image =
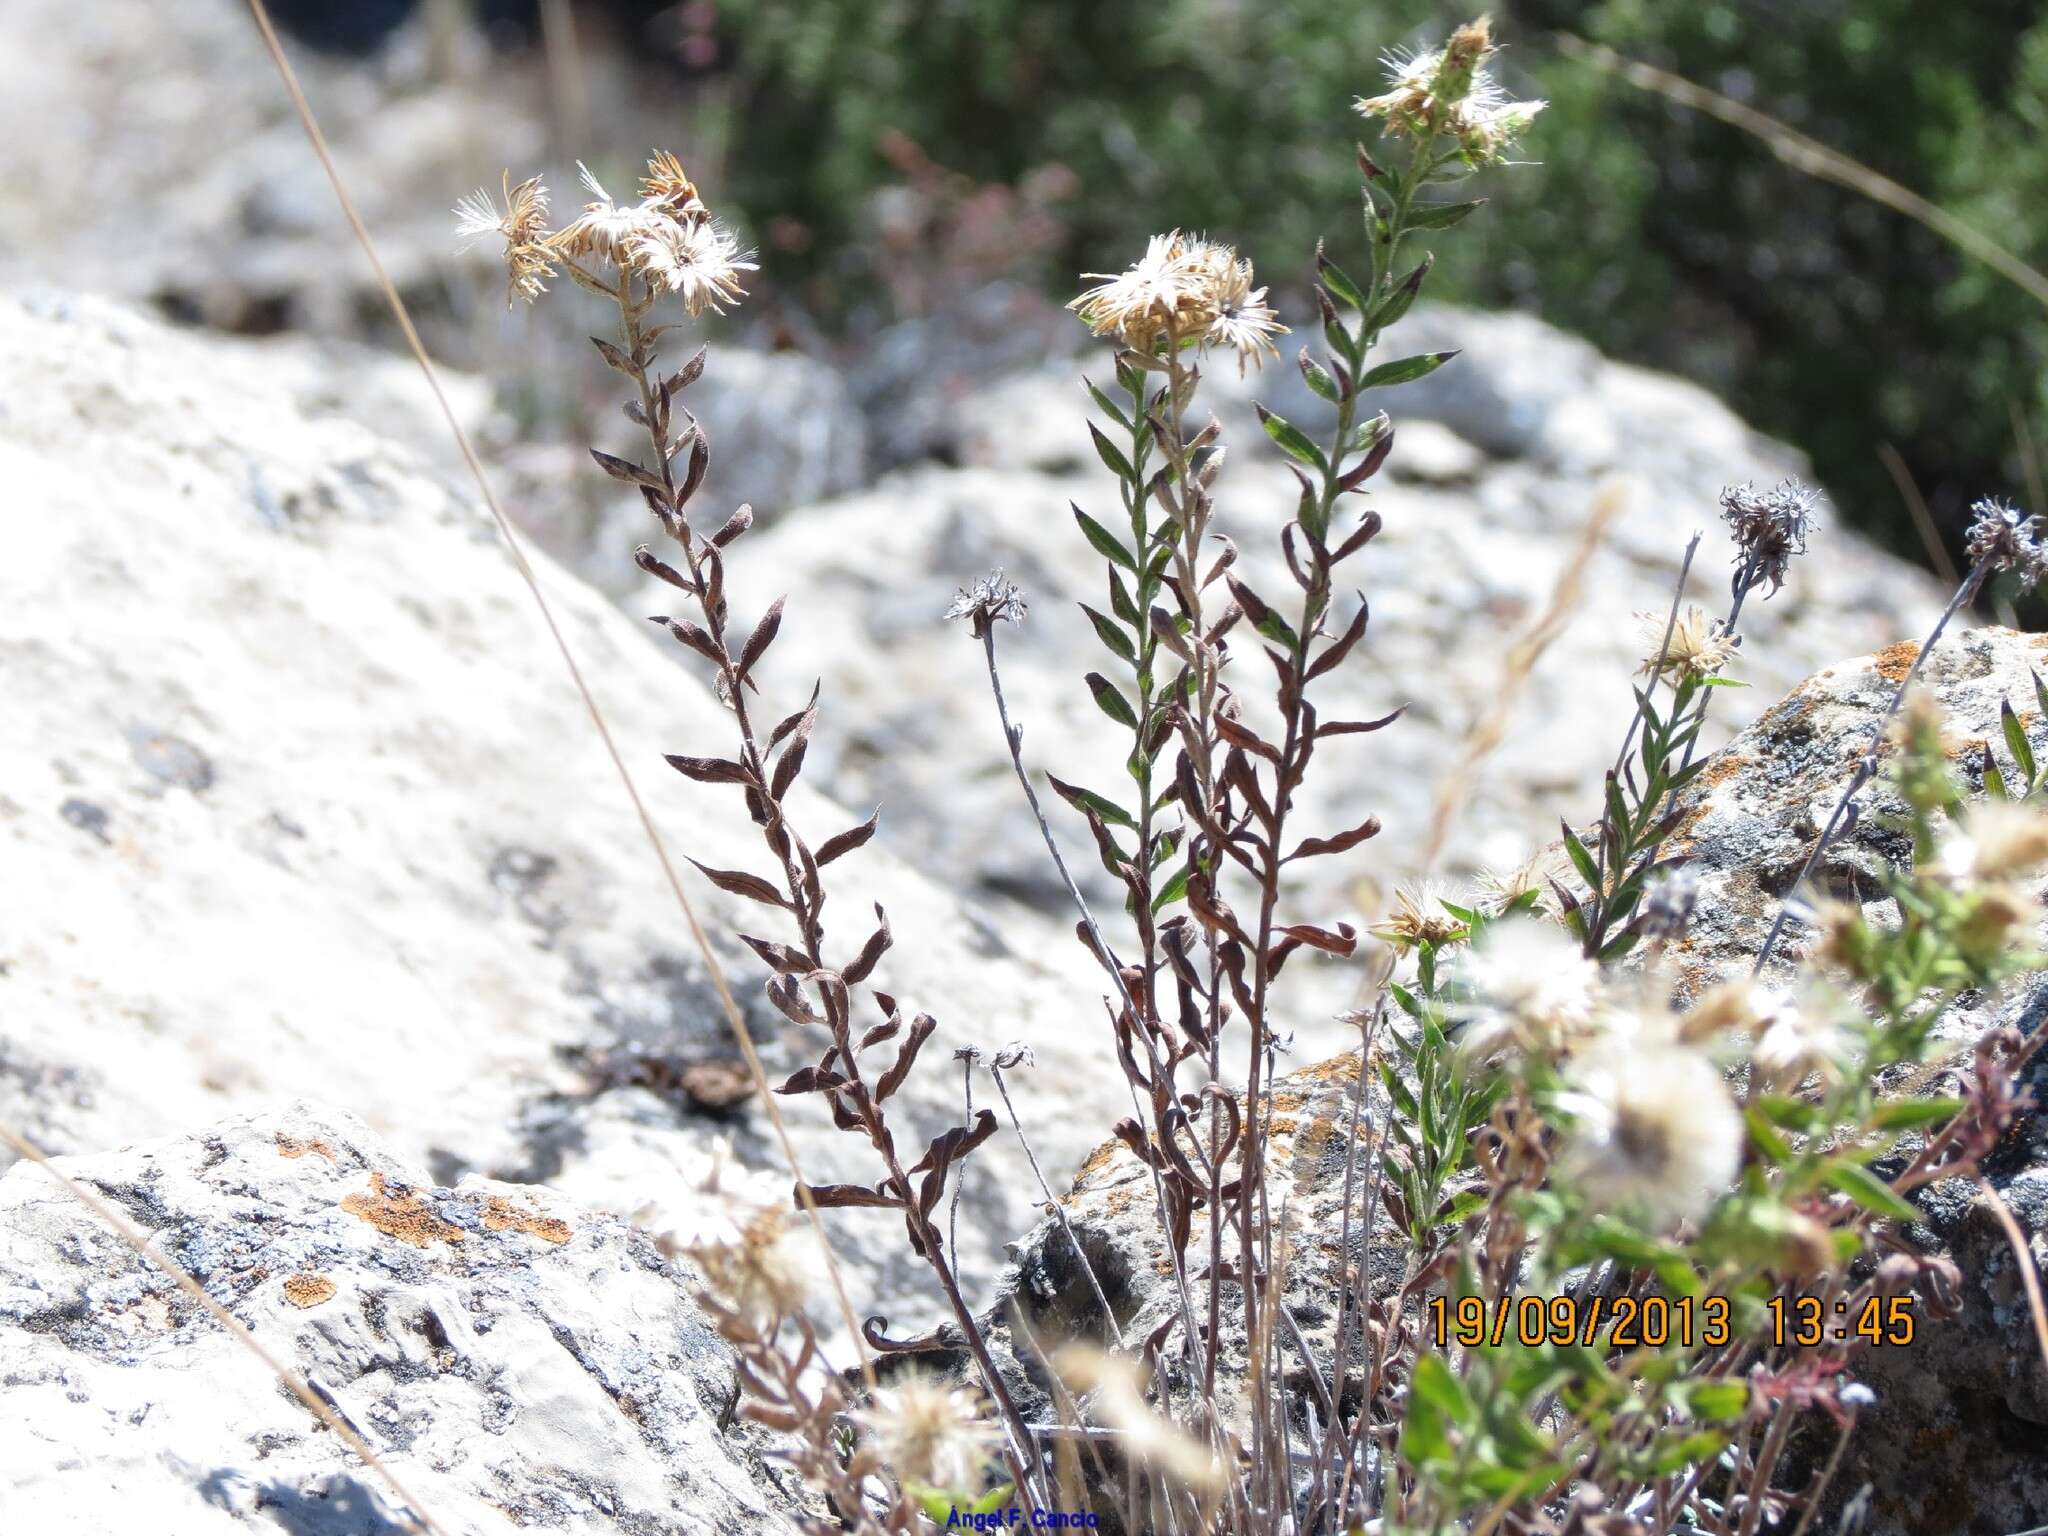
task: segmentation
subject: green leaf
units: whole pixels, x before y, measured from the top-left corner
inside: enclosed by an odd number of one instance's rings
[[[1311,389],[1324,400],[1334,403],[1340,401],[1340,390],[1334,377],[1310,357],[1305,350],[1298,354],[1298,363],[1304,378]]]
[[[1015,1492],[1015,1484],[1005,1483],[987,1493],[973,1503],[968,1512],[976,1514],[987,1514],[1007,1506]]]
[[[1482,206],[1488,200],[1481,198],[1465,202],[1419,206],[1410,208],[1407,227],[1411,231],[1431,231],[1451,228]]]
[[[1116,803],[1101,795],[1048,774],[1048,781],[1061,798],[1077,809],[1090,810],[1100,817],[1106,824],[1136,830],[1137,824],[1134,818]]]
[[[1082,611],[1088,616],[1097,636],[1110,651],[1125,661],[1135,666],[1137,662],[1137,655],[1128,633],[1109,618],[1086,604],[1080,604]]]
[[[1418,354],[1379,365],[1368,372],[1360,384],[1361,389],[1389,386],[1413,381],[1424,377],[1458,355],[1458,348],[1446,351]]]
[[[1168,905],[1183,898],[1186,892],[1192,869],[1184,865],[1156,892],[1150,908],[1156,914]]]
[[[1378,1065],[1381,1081],[1396,1111],[1411,1123],[1419,1119],[1419,1113],[1413,1095],[1388,1062],[1382,1060]]]
[[[1084,384],[1097,407],[1106,415],[1127,431],[1132,430],[1132,424],[1125,412],[1105,395],[1092,381],[1084,379]]]
[[[1877,1106],[1871,1122],[1874,1128],[1892,1130],[1916,1128],[1949,1120],[1963,1109],[1964,1101],[1954,1096],[1888,1100]]]
[[[1694,1381],[1686,1384],[1685,1399],[1688,1410],[1694,1418],[1707,1422],[1727,1421],[1738,1418],[1747,1410],[1751,1389],[1744,1381]]]
[[[1112,612],[1114,616],[1135,627],[1142,623],[1142,618],[1116,568],[1113,564],[1108,570]]]
[[[1096,673],[1090,673],[1084,679],[1100,709],[1112,720],[1134,731],[1138,728],[1137,718],[1132,706],[1107,679]]]
[[[1369,333],[1377,333],[1402,317],[1413,304],[1425,279],[1434,263],[1434,255],[1429,255],[1408,274],[1384,303],[1373,312],[1365,327]]]
[[[1829,1168],[1826,1175],[1827,1182],[1873,1213],[1903,1222],[1912,1222],[1922,1220],[1920,1211],[1867,1169],[1853,1162],[1838,1161]]]
[[[1489,1197],[1487,1191],[1474,1189],[1462,1192],[1445,1204],[1432,1219],[1437,1226],[1449,1226],[1459,1224],[1486,1205]]]
[[[1120,480],[1131,481],[1136,479],[1136,474],[1123,454],[1091,421],[1088,426],[1095,447],[1100,459]]]
[[[1326,257],[1319,246],[1316,257],[1318,276],[1335,299],[1353,309],[1362,312],[1366,306],[1365,295],[1340,267]]]
[[[1469,1400],[1441,1356],[1427,1353],[1417,1361],[1411,1376],[1409,1405],[1401,1441],[1403,1457],[1419,1467],[1452,1459],[1454,1450],[1449,1431],[1452,1426],[1462,1425],[1470,1414]]]
[[[2036,775],[2035,759],[2027,736],[2009,702],[2001,700],[2001,725],[2005,741],[2020,771],[2022,781],[2031,785]]]
[[[1578,873],[1592,891],[1597,893],[1602,885],[1597,865],[1590,853],[1569,826],[1563,826],[1563,844],[1570,859]]]
[[[1744,1118],[1748,1126],[1752,1139],[1774,1164],[1783,1165],[1791,1159],[1792,1151],[1790,1146],[1754,1104],[1744,1109]]]
[[[1106,529],[1076,506],[1071,507],[1085,538],[1098,554],[1115,563],[1135,572],[1137,568],[1137,562],[1127,549]]]
[[[1263,405],[1256,405],[1255,409],[1267,435],[1290,456],[1323,472],[1327,472],[1327,461],[1323,453],[1306,435],[1282,418],[1266,409]]]

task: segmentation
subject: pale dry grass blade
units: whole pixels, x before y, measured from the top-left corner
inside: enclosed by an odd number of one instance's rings
[[[1927,505],[1902,457],[1891,443],[1880,443],[1877,454],[1894,482],[1921,539],[1931,565],[1947,586],[1952,587],[1960,583],[1960,575],[1940,538]]]
[[[248,0],[252,16],[344,215],[371,266],[378,285],[424,377],[495,524],[511,560],[539,610],[567,672],[592,721],[708,971],[793,1178],[797,1194],[815,1230],[835,1296],[869,1388],[875,1387],[872,1363],[841,1270],[760,1059],[753,1037],[652,817],[517,536],[492,487],[474,447],[442,387],[438,373],[342,179],[311,106],[282,47],[263,0]]]
[[[1544,613],[1508,650],[1494,695],[1456,750],[1456,758],[1440,784],[1427,840],[1417,866],[1420,871],[1432,870],[1470,793],[1479,765],[1500,745],[1529,676],[1568,623],[1580,600],[1588,567],[1627,502],[1621,487],[1609,484],[1597,494],[1578,541],[1561,569]]]
[[[1977,1181],[1981,1192],[1990,1204],[2012,1247],[2018,1266],[2044,1368],[2048,1371],[2048,1311],[2044,1306],[2038,1272],[2026,1234],[2019,1226],[2008,1205],[1988,1181],[1980,1177]]]
[[[1646,91],[1703,112],[1758,138],[1783,162],[1801,173],[1842,186],[1911,218],[2010,281],[2048,308],[2048,277],[1986,234],[1915,192],[1759,110],[1676,75],[1622,55],[1612,49],[1565,32],[1552,38],[1561,52]]]
[[[138,1256],[164,1273],[211,1316],[242,1348],[249,1352],[390,1489],[426,1536],[445,1536],[422,1502],[410,1492],[347,1421],[316,1393],[307,1381],[276,1358],[249,1329],[216,1301],[182,1266],[149,1246],[149,1237],[112,1206],[58,1168],[41,1149],[13,1128],[0,1124],[0,1139],[51,1176],[67,1193],[108,1226]]]

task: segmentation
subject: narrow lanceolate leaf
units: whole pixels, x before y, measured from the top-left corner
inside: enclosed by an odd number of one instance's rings
[[[2021,782],[2031,785],[2036,772],[2034,755],[2025,732],[2009,701],[2001,701],[2001,726],[2005,741],[2020,771]]]
[[[786,794],[801,770],[807,748],[807,735],[799,735],[778,760],[772,774],[770,792],[775,800],[780,801]]]
[[[1921,1220],[1921,1212],[1866,1168],[1852,1162],[1837,1162],[1828,1170],[1827,1179],[1829,1183],[1875,1214],[1905,1223]]]
[[[1298,365],[1305,381],[1316,394],[1325,400],[1334,403],[1340,400],[1342,392],[1335,378],[1313,360],[1307,351],[1303,350],[1297,356]]]
[[[742,933],[737,936],[780,976],[807,974],[815,966],[808,957],[790,945]]]
[[[695,354],[675,373],[663,382],[663,389],[672,394],[687,388],[701,377],[705,367],[707,356],[707,348],[701,344]]]
[[[865,1186],[849,1184],[811,1185],[798,1184],[796,1201],[801,1206],[808,1194],[809,1203],[819,1209],[852,1208],[876,1208],[899,1209],[904,1207],[904,1201]]]
[[[1354,281],[1327,257],[1320,242],[1317,243],[1316,262],[1319,279],[1335,298],[1355,310],[1363,311],[1366,304],[1365,297]]]
[[[1463,202],[1419,206],[1410,209],[1407,227],[1410,231],[1432,231],[1451,228],[1485,204],[1486,199],[1481,198]]]
[[[779,1095],[792,1096],[806,1093],[828,1091],[832,1089],[845,1086],[849,1080],[841,1074],[813,1066],[807,1066],[797,1070],[781,1085],[774,1090]]]
[[[1382,827],[1377,817],[1368,817],[1357,826],[1331,837],[1312,837],[1304,840],[1286,857],[1288,861],[1344,852],[1377,834]]]
[[[1371,388],[1395,385],[1413,381],[1424,377],[1458,355],[1458,349],[1419,354],[1382,364],[1369,371],[1361,383],[1361,388]]]
[[[662,491],[666,489],[665,483],[660,477],[625,459],[593,448],[589,450],[594,461],[611,477],[624,483]]]
[[[1374,332],[1380,331],[1402,317],[1412,305],[1434,262],[1433,254],[1428,256],[1402,280],[1394,292],[1372,315],[1368,322],[1368,330]]]
[[[1284,926],[1279,930],[1285,936],[1328,953],[1340,956],[1349,956],[1356,947],[1356,933],[1349,925],[1339,922],[1334,933],[1314,925],[1302,924]]]
[[[1109,618],[1086,604],[1080,604],[1081,609],[1088,617],[1097,636],[1108,649],[1122,660],[1135,665],[1137,656],[1128,633]]]
[[[1134,830],[1138,826],[1133,816],[1108,798],[1048,774],[1047,779],[1057,794],[1084,815],[1091,811],[1107,823]]]
[[[992,1110],[982,1109],[976,1113],[971,1127],[953,1127],[942,1133],[929,1144],[923,1158],[909,1172],[925,1174],[918,1189],[918,1204],[921,1214],[929,1216],[942,1197],[949,1170],[954,1162],[962,1160],[995,1134],[997,1122]]]
[[[873,836],[878,826],[879,809],[862,823],[830,838],[816,851],[815,862],[821,867],[844,855],[865,845]]]
[[[788,900],[765,879],[743,871],[716,869],[691,858],[691,863],[709,880],[721,890],[772,906],[787,908]]]
[[[713,758],[694,757],[676,754],[665,754],[665,760],[675,769],[691,780],[702,783],[731,783],[749,785],[754,783],[753,776],[743,764],[735,761]]]
[[[1084,379],[1084,385],[1098,409],[1127,431],[1131,429],[1131,421],[1124,411],[1091,381]]]
[[[637,370],[629,356],[621,349],[605,339],[593,336],[589,338],[602,355],[607,364],[617,371],[629,377],[637,377]]]
[[[778,632],[785,599],[778,597],[772,604],[749,638],[742,652],[737,669],[740,677],[746,677],[753,665],[766,651]]]
[[[876,1084],[875,1099],[878,1104],[887,1100],[901,1085],[908,1076],[924,1043],[937,1027],[936,1020],[928,1014],[918,1014],[912,1021],[909,1034],[899,1049],[896,1059]]]
[[[1130,552],[1105,528],[1076,505],[1069,503],[1084,536],[1097,553],[1131,571],[1137,571],[1137,562]]]
[[[1393,723],[1404,713],[1406,705],[1387,715],[1371,721],[1335,721],[1323,723],[1317,726],[1315,733],[1317,739],[1340,735],[1377,731]]]
[[[1327,461],[1321,449],[1299,429],[1261,405],[1254,405],[1258,417],[1268,436],[1288,455],[1321,471],[1327,471]],[[1367,375],[1366,384],[1372,383],[1372,375]]]
[[[1125,456],[1091,421],[1087,426],[1099,457],[1106,467],[1121,480],[1129,481],[1136,478],[1135,473]]]
[[[877,903],[874,908],[879,926],[871,935],[854,961],[843,970],[842,977],[850,985],[856,985],[866,979],[892,942],[892,934],[883,908]]]
[[[1305,679],[1311,681],[1338,666],[1364,633],[1369,619],[1369,610],[1362,593],[1358,596],[1360,605],[1355,616],[1342,635],[1328,644],[1307,670]]]
[[[724,548],[750,529],[753,524],[755,515],[751,504],[742,504],[712,536],[712,544]]]
[[[1152,898],[1152,911],[1155,915],[1173,902],[1182,899],[1186,893],[1190,871],[1187,866],[1182,866]]]
[[[687,620],[675,619],[665,615],[651,616],[650,621],[665,625],[678,641],[717,665],[722,666],[726,659],[724,651],[708,632]]]
[[[1114,721],[1132,730],[1137,730],[1138,722],[1132,706],[1109,681],[1098,673],[1088,673],[1084,679],[1101,711]]]

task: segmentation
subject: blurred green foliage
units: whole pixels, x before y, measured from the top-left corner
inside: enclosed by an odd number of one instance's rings
[[[1529,308],[1621,356],[1681,372],[1714,387],[1753,425],[1802,446],[1848,516],[1912,554],[1921,548],[1876,450],[1894,444],[1951,533],[1974,495],[2026,488],[2011,412],[2042,425],[2048,312],[1908,219],[1785,165],[1753,137],[1562,57],[1548,38],[1567,29],[1746,102],[1932,199],[2032,261],[2048,262],[2048,20],[2039,0],[1594,0],[1512,0],[1495,8],[1504,82],[1553,103],[1527,143],[1541,169],[1502,181],[1498,208],[1438,271],[1435,296]],[[1012,183],[1056,163],[1078,178],[1057,258],[1035,276],[1064,297],[1078,271],[1121,268],[1156,227],[1178,224],[1236,242],[1280,290],[1302,285],[1316,236],[1356,242],[1353,96],[1378,88],[1386,46],[1437,40],[1467,9],[1420,0],[1150,0],[717,0],[735,68],[733,192],[758,229],[792,218],[804,226],[814,290],[845,306],[872,289],[863,232],[873,190],[896,179],[882,146],[892,130],[976,182]]]

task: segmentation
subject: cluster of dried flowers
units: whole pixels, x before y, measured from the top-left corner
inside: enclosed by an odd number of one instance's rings
[[[1964,1096],[1928,1114],[1879,1097],[1885,1069],[1918,1060],[1948,1003],[2034,966],[2048,847],[2048,773],[2008,708],[2009,774],[1983,755],[1990,801],[1967,807],[1910,674],[1883,720],[1917,857],[1890,878],[1902,922],[1879,929],[1858,908],[1800,898],[1819,935],[1804,974],[1783,985],[1757,974],[1680,1006],[1659,961],[1691,922],[1699,887],[1668,846],[1713,696],[1739,658],[1745,601],[1778,592],[1813,531],[1816,494],[1795,482],[1722,492],[1736,554],[1725,615],[1685,604],[1648,616],[1634,710],[1596,819],[1459,902],[1431,882],[1403,889],[1377,933],[1403,961],[1360,1022],[1373,1099],[1345,1139],[1344,1282],[1327,1359],[1314,1356],[1281,1299],[1296,1250],[1268,1165],[1284,965],[1303,948],[1349,957],[1358,935],[1292,914],[1291,865],[1346,854],[1378,833],[1378,818],[1303,837],[1294,809],[1321,747],[1395,722],[1324,718],[1313,688],[1364,641],[1366,607],[1340,618],[1338,573],[1382,527],[1356,503],[1393,448],[1394,423],[1366,397],[1432,373],[1451,353],[1375,360],[1382,334],[1417,298],[1434,256],[1401,270],[1407,242],[1454,226],[1478,206],[1431,196],[1506,156],[1541,108],[1500,88],[1483,19],[1431,52],[1389,59],[1389,89],[1355,105],[1384,129],[1390,168],[1361,148],[1367,280],[1315,253],[1322,356],[1296,360],[1334,420],[1321,438],[1262,408],[1262,427],[1295,468],[1301,499],[1278,537],[1293,592],[1255,589],[1212,526],[1224,454],[1217,425],[1189,425],[1209,352],[1259,367],[1288,332],[1231,247],[1174,230],[1070,305],[1112,352],[1114,390],[1091,383],[1093,447],[1118,484],[1121,517],[1074,516],[1105,569],[1109,611],[1083,610],[1112,660],[1081,681],[1128,746],[1129,787],[1103,791],[1048,777],[1127,896],[1112,922],[1089,910],[1040,806],[997,671],[997,626],[1025,619],[1026,597],[998,571],[963,589],[949,611],[981,642],[1010,756],[1104,977],[1109,1042],[1134,1108],[1114,1132],[1143,1163],[1179,1307],[1149,1339],[1127,1339],[1081,1241],[1042,1184],[1117,1347],[1031,1341],[1058,1424],[1028,1423],[958,1282],[957,1234],[938,1209],[997,1119],[972,1107],[974,1073],[986,1069],[1023,1137],[1002,1073],[1030,1062],[1029,1047],[953,1052],[969,1088],[966,1122],[937,1130],[907,1167],[889,1107],[937,1026],[873,984],[894,939],[886,915],[849,955],[826,945],[824,871],[874,836],[874,819],[811,843],[786,808],[820,714],[816,694],[764,730],[755,671],[785,619],[780,599],[744,637],[729,631],[728,559],[753,522],[747,507],[704,529],[691,516],[710,448],[680,398],[705,367],[657,368],[660,301],[696,316],[738,302],[750,262],[672,155],[653,156],[636,202],[619,204],[584,170],[592,202],[557,232],[538,178],[457,205],[461,234],[502,238],[510,302],[534,301],[560,271],[616,308],[619,335],[597,350],[633,390],[624,413],[647,437],[641,459],[591,450],[604,472],[642,498],[675,555],[634,554],[688,609],[655,620],[707,667],[734,729],[726,754],[667,758],[689,781],[738,789],[771,873],[697,866],[716,887],[776,915],[781,936],[739,935],[765,966],[771,1006],[825,1047],[775,1091],[813,1099],[876,1156],[875,1184],[796,1185],[812,1233],[706,1172],[697,1223],[668,1246],[696,1266],[705,1307],[738,1357],[744,1404],[830,1508],[817,1528],[892,1533],[955,1525],[1008,1499],[1115,1506],[1128,1527],[1253,1536],[1288,1530],[1640,1531],[1675,1527],[1753,1536],[1764,1508],[1814,1510],[1821,1490],[1779,1487],[1791,1415],[1819,1407],[1847,1431],[1871,1396],[1845,1374],[1853,1346],[1767,1341],[1764,1305],[1796,1285],[1852,1307],[1923,1284],[1935,1265],[1903,1251],[1913,1189],[1973,1171],[2020,1106],[2012,1081],[2038,1043],[2001,1031],[1980,1044]],[[890,1210],[946,1303],[951,1329],[901,1341],[870,1319],[860,1381],[827,1368],[806,1306],[829,1255],[820,1210]],[[1738,1333],[1718,1355],[1683,1341],[1548,1354],[1519,1336],[1447,1347],[1415,1325],[1426,1299],[1586,1303],[1655,1297],[1726,1302]],[[1969,573],[1920,654],[1993,574],[2048,575],[2038,520],[1994,499],[1973,508]],[[1407,1246],[1400,1283],[1378,1290],[1357,1245],[1390,1223]],[[1883,752],[1875,735],[1806,866],[1847,826]],[[1275,681],[1255,710],[1237,657],[1257,651]],[[933,1349],[966,1364],[947,1375],[889,1367]],[[1864,1279],[1851,1271],[1884,1226],[1896,1253]],[[1244,1422],[1218,1409],[1225,1374],[1246,1378]],[[1243,1082],[1229,1080],[1223,1041],[1242,1036]],[[863,991],[877,1018],[854,1028]]]
[[[468,244],[493,235],[502,239],[508,275],[508,304],[537,300],[560,263],[586,279],[591,273],[582,263],[639,275],[680,299],[691,316],[719,310],[743,296],[740,274],[757,269],[732,232],[713,218],[675,155],[658,150],[648,162],[638,202],[617,203],[585,166],[578,167],[582,184],[593,198],[576,218],[557,232],[546,229],[550,195],[538,176],[514,186],[503,177],[503,209],[480,187],[455,206],[459,234]]]

